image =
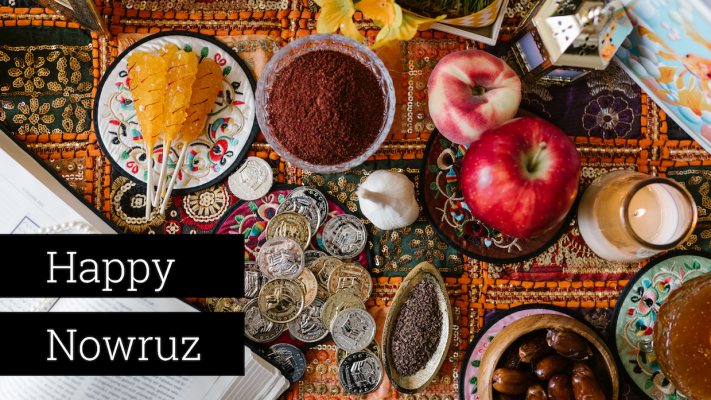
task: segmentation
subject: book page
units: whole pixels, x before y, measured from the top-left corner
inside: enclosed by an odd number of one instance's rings
[[[176,298],[62,298],[51,308],[50,312],[199,312],[199,310]]]
[[[56,298],[0,298],[0,312],[47,312],[55,304],[58,299]]]
[[[162,400],[200,400],[205,396],[217,379],[217,376],[164,376],[158,377],[136,376],[122,376],[110,377],[106,376],[86,377],[46,377],[24,376],[22,377],[0,377],[0,399],[25,400]]]
[[[69,222],[79,222],[91,225],[102,233],[116,233],[109,225],[79,200],[52,175],[3,132],[0,131],[0,198],[0,233],[8,233],[19,234],[35,233],[41,228]]]

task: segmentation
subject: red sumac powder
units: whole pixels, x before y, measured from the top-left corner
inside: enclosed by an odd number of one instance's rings
[[[269,123],[275,137],[285,149],[302,160],[319,165],[335,165],[350,160],[366,151],[375,140],[385,115],[385,102],[375,74],[354,58],[336,51],[318,50],[306,54],[295,59],[278,74],[269,94],[268,107]]]

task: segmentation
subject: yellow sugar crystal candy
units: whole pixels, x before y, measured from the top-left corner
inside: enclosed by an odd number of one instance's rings
[[[139,124],[140,123],[146,151],[151,153],[162,130],[165,122],[164,103],[166,84],[167,64],[163,58],[142,51],[138,51],[131,54],[127,59],[128,67],[129,88],[132,94]]]
[[[168,44],[161,51],[161,55],[166,61],[168,69],[164,110],[166,117],[163,132],[165,142],[170,143],[175,140],[183,125],[188,114],[188,107],[191,96],[193,84],[195,81],[198,68],[197,56],[194,53],[182,51],[175,44]]]
[[[188,114],[182,129],[184,141],[189,143],[195,140],[200,134],[205,122],[205,120],[221,88],[222,76],[222,71],[219,65],[211,59],[204,59],[198,66],[197,78],[193,84]]]

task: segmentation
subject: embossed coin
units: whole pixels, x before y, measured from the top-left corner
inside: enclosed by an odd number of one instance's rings
[[[345,391],[352,394],[359,395],[364,395],[375,391],[381,383],[383,378],[383,368],[378,358],[369,352],[361,351],[348,355],[339,366],[339,380]]]
[[[374,338],[369,345],[363,350],[371,353],[375,355],[379,360],[381,355],[380,351],[380,347]],[[346,351],[340,348],[336,348],[336,353],[337,365],[340,365],[345,358],[352,353]]]
[[[331,324],[331,331],[334,342],[338,347],[349,352],[357,352],[366,348],[374,338],[376,329],[376,325],[373,317],[365,310],[357,308],[351,308],[343,311],[336,316]]]
[[[257,262],[261,271],[268,279],[283,278],[294,279],[300,275],[304,265],[304,256],[303,251],[299,243],[290,238],[282,237],[278,237],[269,240],[262,246],[257,257]]]
[[[327,222],[324,228],[322,235],[323,244],[327,251],[332,255],[339,258],[353,258],[358,256],[363,250],[367,242],[367,232],[365,227],[358,217],[348,214],[342,214],[336,216]]]
[[[311,235],[315,234],[320,225],[320,216],[318,207],[315,202],[315,201],[308,197],[287,197],[279,206],[276,213],[291,212],[295,212],[306,217],[309,222]]]
[[[287,198],[296,197],[306,197],[310,198],[315,201],[316,205],[318,206],[320,218],[320,225],[323,225],[326,221],[328,214],[329,210],[328,201],[321,191],[315,188],[307,186],[302,186],[291,191],[287,196]]]
[[[317,250],[306,250],[304,253],[305,257],[305,261],[304,264],[305,268],[309,268],[311,264],[319,258],[327,256],[327,254],[321,251]]]
[[[281,323],[286,323],[297,318],[304,306],[304,295],[298,283],[289,279],[277,278],[268,282],[262,289],[258,298],[259,310],[265,318],[271,321]]]
[[[325,256],[318,259],[309,265],[309,269],[313,272],[317,279],[319,284],[317,295],[317,297],[325,301],[330,297],[330,293],[328,289],[328,283],[331,273],[337,268],[343,265],[343,262],[337,258],[328,256]]]
[[[222,312],[242,312],[244,308],[244,304],[231,298],[206,298],[206,306],[208,311],[217,313]]]
[[[266,161],[258,157],[248,157],[238,169],[238,170],[231,175],[228,180],[228,185],[233,194],[243,200],[255,200],[260,198],[267,194],[272,187],[273,179],[272,168]]]
[[[257,298],[262,286],[269,280],[260,270],[259,265],[255,262],[249,261],[245,261],[244,272],[244,298],[249,299]]]
[[[294,239],[300,245],[303,250],[307,249],[311,237],[311,233],[309,221],[303,216],[294,212],[286,212],[275,215],[268,223],[266,229],[266,235],[267,241],[276,237],[285,237]]]
[[[322,320],[326,328],[330,330],[331,324],[335,317],[344,310],[352,308],[357,308],[365,310],[365,305],[359,296],[352,293],[338,293],[328,298],[324,305],[321,314]]]
[[[328,282],[329,293],[334,294],[340,292],[350,292],[360,296],[363,301],[367,301],[372,291],[372,279],[368,271],[358,263],[347,263],[336,268],[330,275]]]
[[[305,308],[298,318],[288,323],[289,330],[292,336],[297,339],[307,343],[316,342],[325,338],[329,332],[321,320],[321,313],[324,303],[321,299],[315,299],[311,305]]]
[[[270,352],[267,357],[281,368],[280,369],[286,373],[286,377],[292,384],[300,379],[304,375],[306,368],[306,360],[304,354],[294,345],[283,343],[278,343],[270,347]]]
[[[304,294],[305,300],[304,308],[308,306],[317,298],[318,283],[313,273],[308,269],[304,268],[299,276],[295,280],[300,286]]]
[[[258,299],[253,299],[245,305],[244,309],[245,317],[245,335],[250,339],[256,342],[264,343],[272,341],[278,338],[285,330],[285,324],[273,322],[265,318],[259,310]]]

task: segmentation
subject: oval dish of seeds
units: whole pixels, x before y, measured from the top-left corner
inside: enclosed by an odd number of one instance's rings
[[[423,391],[431,382],[443,363],[451,343],[453,318],[447,290],[444,282],[436,267],[428,262],[422,262],[413,269],[402,282],[394,297],[386,318],[381,341],[383,366],[386,373],[394,388],[403,393],[412,394]],[[437,318],[437,322],[427,321],[418,322],[418,313],[428,313],[430,317]],[[441,332],[435,337],[427,337],[437,331]],[[413,371],[412,364],[420,367]],[[413,301],[407,304],[411,296]],[[400,328],[397,323],[401,319]],[[408,343],[418,343],[413,346]]]

